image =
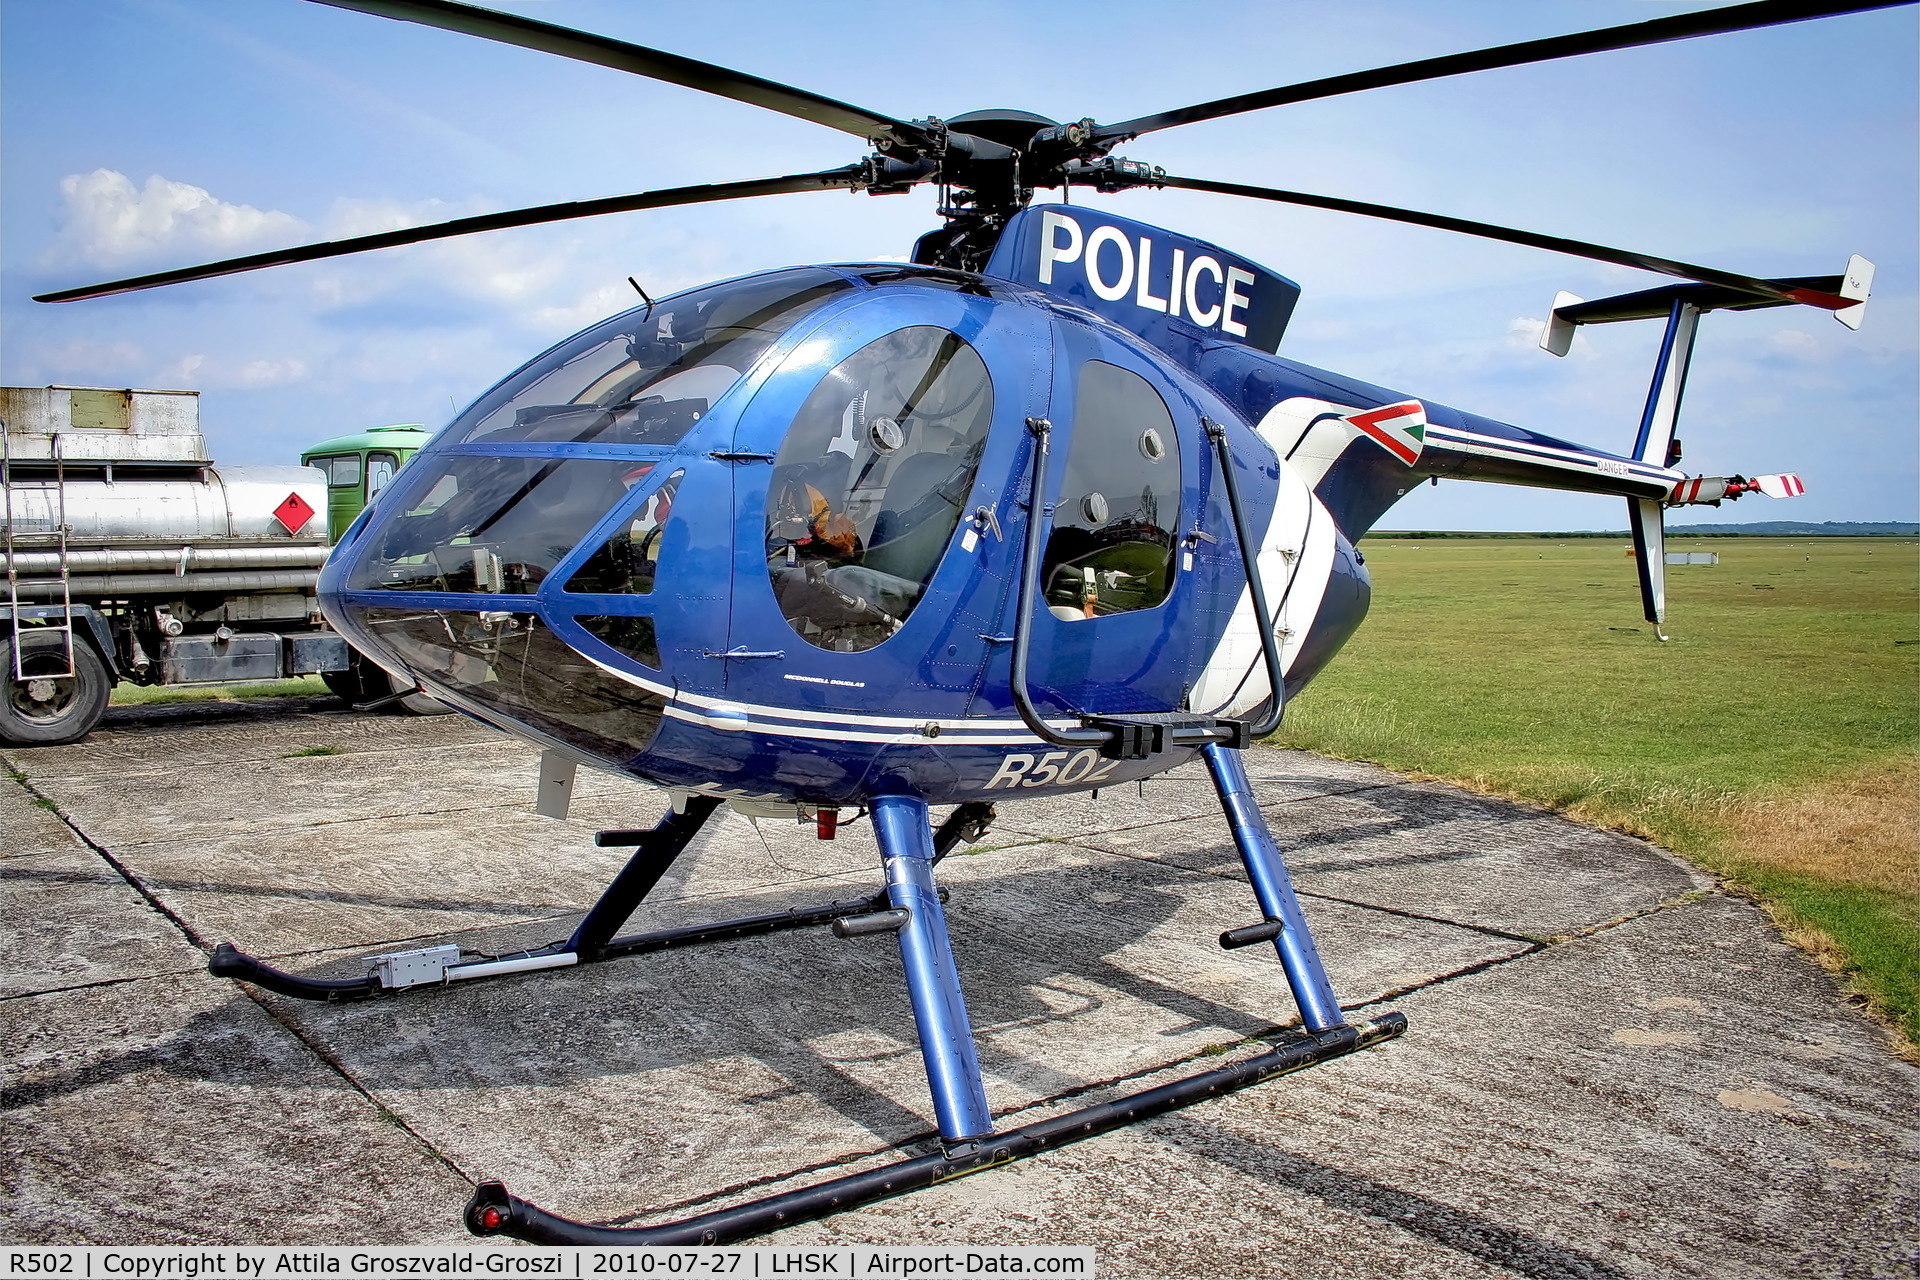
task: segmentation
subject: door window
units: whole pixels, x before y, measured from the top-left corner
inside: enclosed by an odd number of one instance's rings
[[[897,331],[860,349],[828,373],[804,402],[777,454],[766,505],[767,568],[783,614],[796,632],[816,647],[845,653],[869,649],[891,637],[919,601],[959,523],[982,453],[993,411],[992,386],[982,358],[960,336],[938,327],[918,326]]]
[[[1103,361],[1089,361],[1078,375],[1073,423],[1066,463],[1041,572],[1042,591],[1050,611],[1061,620],[1082,620],[1160,605],[1172,590],[1182,473],[1172,417],[1160,394],[1141,376]]]
[[[368,455],[367,464],[367,497],[369,501],[381,491],[392,478],[397,469],[398,463],[396,455],[382,452],[375,452]]]
[[[361,457],[355,454],[316,458],[309,464],[327,474],[329,488],[336,489],[356,487],[361,483]]]
[[[652,590],[661,549],[661,536],[684,470],[675,470],[633,513],[571,576],[564,587],[570,593],[650,594]],[[644,485],[653,470],[653,464],[639,464],[622,474],[622,482],[630,489]]]

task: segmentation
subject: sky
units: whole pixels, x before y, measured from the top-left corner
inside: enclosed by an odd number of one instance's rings
[[[678,87],[469,37],[295,0],[8,0],[0,9],[0,383],[197,388],[213,457],[228,464],[292,463],[311,442],[385,423],[437,425],[551,343],[631,304],[630,274],[655,294],[792,263],[900,259],[936,220],[932,188],[886,198],[827,191],[514,230],[74,304],[34,304],[38,292],[318,240],[531,205],[836,167],[864,154],[851,136]],[[1798,472],[1807,496],[1674,512],[1672,523],[1920,519],[1916,9],[1909,7],[1384,89],[1161,131],[1120,149],[1175,174],[1300,189],[1516,226],[1760,276],[1835,274],[1857,252],[1879,267],[1865,326],[1857,334],[1807,307],[1705,317],[1679,432],[1693,473]],[[1326,75],[1709,7],[1694,0],[1282,0],[1193,4],[1123,0],[926,4],[494,0],[494,7],[726,65],[907,119],[1004,106],[1105,122]],[[1300,282],[1304,291],[1281,354],[1417,396],[1606,449],[1631,447],[1660,334],[1653,322],[1586,328],[1565,360],[1537,349],[1538,327],[1558,289],[1594,299],[1663,283],[1646,273],[1413,227],[1199,193],[1164,191],[1074,198],[1230,247]],[[1521,530],[1625,527],[1619,500],[1453,482],[1418,489],[1381,520],[1385,528]]]

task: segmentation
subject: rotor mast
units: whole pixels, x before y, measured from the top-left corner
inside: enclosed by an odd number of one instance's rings
[[[927,145],[903,144],[895,138],[876,139],[876,154],[867,162],[875,180],[864,187],[870,195],[895,194],[925,180],[939,183],[942,193],[937,209],[945,225],[919,238],[912,259],[918,263],[978,272],[984,267],[1009,219],[1031,203],[1038,188],[1066,185],[1077,171],[1088,184],[1100,182],[1106,155],[1123,137],[1102,137],[1092,118],[1065,125],[1035,113],[1012,109],[974,111],[945,120],[914,121],[927,135]],[[1145,165],[1129,165],[1142,174],[1150,172]],[[1118,185],[1102,185],[1103,190],[1118,190]]]

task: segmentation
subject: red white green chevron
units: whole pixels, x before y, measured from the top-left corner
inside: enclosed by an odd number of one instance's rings
[[[1415,399],[1347,416],[1346,421],[1410,467],[1417,461],[1423,448],[1426,423],[1424,405]]]

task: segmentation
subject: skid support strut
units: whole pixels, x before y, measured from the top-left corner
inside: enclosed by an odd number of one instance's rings
[[[1248,781],[1241,752],[1213,744],[1203,752],[1255,894],[1268,925],[1279,927],[1273,935],[1276,950],[1307,1029],[1315,1033],[1343,1025],[1344,1019],[1294,891],[1285,864]]]
[[[932,869],[935,856],[925,802],[914,796],[882,796],[872,802],[872,816],[886,871],[891,907],[910,913],[897,936],[941,1137],[948,1144],[991,1133],[993,1127],[971,1030]]]
[[[687,798],[685,812],[668,811],[642,841],[636,851],[569,937],[564,947],[586,961],[599,960],[618,929],[665,874],[721,803],[717,798],[697,795]]]

